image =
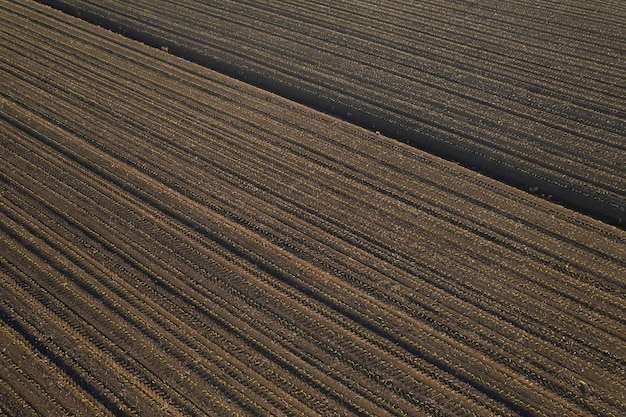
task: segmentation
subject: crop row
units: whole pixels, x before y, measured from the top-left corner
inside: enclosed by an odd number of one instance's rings
[[[175,58],[86,25],[80,25],[25,2],[0,12],[5,38],[0,69],[8,87],[3,93],[2,220],[6,252],[2,259],[5,333],[20,333],[83,390],[83,396],[114,413],[156,413],[159,408],[186,415],[239,410],[247,414],[330,413],[413,414],[417,411],[451,414],[604,415],[623,411],[624,360],[624,256],[623,233],[444,162]]]
[[[598,18],[584,17],[585,3],[574,5],[557,2],[511,2],[499,7],[479,3],[459,4],[454,2],[386,3],[363,1],[333,3],[332,7],[318,2],[223,2],[217,5],[194,1],[126,3],[112,0],[104,2],[56,1],[47,2],[157,46],[166,45],[170,51],[296,100],[388,134],[489,173],[507,182],[555,196],[559,201],[617,223],[624,217],[624,148],[622,142],[625,125],[623,66],[619,66],[624,18],[615,5],[597,5]]]

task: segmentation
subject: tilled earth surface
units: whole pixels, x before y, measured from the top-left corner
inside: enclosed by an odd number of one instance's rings
[[[520,191],[451,163],[143,44],[27,0],[0,4],[0,319],[0,410],[8,415],[338,415],[620,416],[626,413],[626,232]]]
[[[618,225],[626,221],[626,66],[624,62],[626,38],[626,4],[621,0],[497,0],[424,0],[420,1],[374,0],[301,1],[297,0],[231,0],[215,2],[196,0],[146,0],[132,1],[44,0],[55,7],[157,47],[165,47],[173,53],[307,105],[409,143],[482,172],[504,182],[557,200],[562,204]]]

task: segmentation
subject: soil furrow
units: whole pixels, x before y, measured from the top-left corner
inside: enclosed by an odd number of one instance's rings
[[[212,312],[211,315],[212,315],[216,314]],[[187,297],[182,297],[185,298]]]
[[[86,288],[86,284],[80,283],[79,291],[85,291],[96,299],[89,300],[83,299],[85,297],[75,293],[71,298],[77,300],[83,300],[81,304],[91,306],[92,309],[96,309],[95,305],[98,304],[98,300],[104,300],[104,305],[105,309],[96,311],[98,319],[92,317],[91,322],[99,321],[112,324],[116,323],[115,327],[118,327],[117,332],[121,332],[121,337],[117,337],[109,333],[111,332],[100,325],[95,337],[99,334],[107,335],[113,342],[117,338],[119,345],[123,352],[129,350],[133,345],[123,346],[131,340],[134,343],[138,344],[148,350],[154,352],[163,349],[168,353],[165,357],[157,356],[151,360],[157,359],[159,363],[166,364],[172,370],[166,372],[165,375],[172,372],[181,372],[175,371],[177,367],[169,364],[176,363],[180,364],[192,360],[196,363],[196,373],[201,369],[203,371],[199,376],[203,379],[207,379],[209,374],[213,378],[216,385],[220,384],[239,390],[228,383],[220,380],[218,375],[222,372],[217,368],[210,372],[198,361],[198,357],[190,357],[188,353],[184,353],[185,347],[176,347],[177,342],[172,344],[164,334],[160,334],[156,326],[148,320],[146,324],[138,324],[137,321],[142,320],[141,315],[126,308],[122,311],[116,306],[125,304],[105,292],[96,294],[93,289]],[[143,366],[139,366],[126,362],[124,366],[130,373],[143,372]],[[116,346],[112,345],[108,350],[110,354],[119,355],[117,361],[124,364],[123,355]],[[171,398],[181,394],[172,391],[170,392],[163,392],[162,395],[176,407],[176,402]],[[150,380],[154,385],[154,379],[160,378],[153,374],[146,376],[139,376],[145,383],[150,384]],[[123,330],[120,326],[125,320],[135,324],[135,328]],[[161,378],[164,374],[163,370],[159,371],[158,366],[153,362],[150,366]],[[88,320],[91,314],[89,312],[83,311],[82,313],[78,313],[83,320]],[[212,359],[221,357],[210,351],[206,351],[202,352]],[[240,397],[240,403],[244,404],[253,400],[252,398],[248,398]],[[148,335],[153,341],[152,346],[142,335]],[[186,387],[187,396],[194,391],[189,387]],[[185,415],[196,414],[196,412],[192,413],[188,409]],[[181,401],[189,403],[189,400],[183,397]],[[179,335],[178,339],[172,340],[186,340]],[[62,296],[56,296],[57,299],[62,300]],[[99,342],[104,344],[105,347],[109,342]],[[208,347],[206,340],[203,346]],[[167,386],[163,382],[160,387]],[[254,409],[249,409],[249,412],[254,412]],[[68,317],[64,320],[70,321]],[[114,349],[112,353],[109,349]],[[181,404],[180,399],[177,404]],[[111,312],[112,316],[108,317]],[[117,354],[114,350],[118,350]],[[224,369],[223,364],[221,369]],[[78,328],[82,327],[77,325]]]
[[[530,7],[528,37],[522,34],[523,21],[518,4],[454,3],[384,4],[363,0],[351,3],[242,2],[213,5],[189,0],[166,3],[70,2],[86,18],[103,17],[137,34],[152,25],[150,43],[207,57],[204,64],[222,60],[255,84],[263,70],[276,70],[274,81],[328,100],[335,110],[382,117],[374,133],[189,62],[26,0],[0,6],[0,77],[5,87],[0,96],[0,307],[2,336],[10,341],[0,353],[0,383],[9,416],[47,410],[63,415],[83,414],[86,407],[102,414],[243,415],[385,415],[616,416],[626,412],[625,232],[389,139],[385,127],[410,130],[417,119],[430,120],[433,141],[439,132],[463,130],[466,149],[473,153],[471,141],[524,155],[529,144],[547,148],[526,159],[545,167],[556,161],[554,183],[580,182],[596,188],[611,179],[613,192],[621,193],[620,111],[602,91],[622,70],[607,71],[619,50],[619,14],[607,22],[605,48],[596,29],[607,8],[575,25],[589,9],[578,3],[565,11],[561,1],[545,5],[555,24]],[[589,154],[587,172],[570,173],[587,145],[602,134],[613,160]],[[572,63],[559,77],[549,66]],[[508,135],[509,143],[490,145],[490,140]],[[576,139],[566,148],[557,134]],[[587,61],[590,73],[574,74]],[[499,161],[518,170],[521,162]],[[407,80],[422,91],[407,89]]]
[[[395,11],[375,14],[368,6],[336,26],[320,21],[324,8],[276,6],[226,3],[218,7],[191,2],[170,4],[128,5],[112,2],[98,5],[84,1],[54,3],[80,12],[105,24],[119,23],[127,33],[154,44],[166,45],[178,53],[309,104],[355,121],[416,143],[433,152],[447,155],[526,189],[538,187],[545,193],[554,195],[562,203],[601,216],[611,213],[614,222],[619,222],[624,205],[620,195],[623,172],[619,156],[624,152],[607,150],[620,144],[624,118],[590,114],[614,92],[621,96],[620,77],[607,80],[606,87],[593,94],[583,90],[620,70],[611,62],[601,69],[577,48],[593,53],[601,45],[590,35],[589,43],[579,45],[559,32],[559,24],[575,15],[557,14],[558,19],[533,34],[546,42],[532,42],[530,36],[506,27],[508,20],[501,17],[509,13],[523,15],[519,10],[501,12],[485,7],[422,5],[423,13],[416,13],[411,6],[400,7],[389,1],[388,8]],[[447,46],[437,37],[429,45],[436,55],[448,48],[459,63],[457,68],[467,67],[463,74],[430,61],[434,77],[429,87],[424,77],[427,73],[412,67],[401,67],[401,55],[393,52],[394,44],[388,42],[388,53],[379,39],[402,39],[395,45],[405,45],[408,56],[415,56],[419,47],[411,45],[409,39],[415,39],[414,25],[420,19],[427,23],[422,32],[428,35],[437,34],[455,40]],[[540,96],[536,96],[537,86],[512,91],[510,79],[499,86],[492,84],[503,64],[482,69],[486,79],[475,79],[477,63],[460,55],[470,50],[487,51],[492,56],[476,55],[479,61],[534,65],[532,78],[551,77]],[[445,34],[432,26],[446,9]],[[508,73],[518,82],[525,82],[519,69]],[[563,84],[562,98],[557,104],[553,90]],[[488,25],[476,23],[483,12],[490,19]],[[578,128],[593,121],[586,134]],[[607,157],[614,161],[613,169],[607,169]],[[453,78],[443,81],[441,75],[446,72]],[[376,27],[385,24],[386,36]],[[358,59],[359,47],[367,54]],[[568,128],[554,122],[559,118]],[[579,110],[569,107],[576,101]]]

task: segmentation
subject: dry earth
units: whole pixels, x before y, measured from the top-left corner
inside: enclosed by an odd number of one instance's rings
[[[626,232],[395,141],[28,0],[0,3],[0,411],[8,415],[205,415],[618,416],[626,414]]]
[[[142,0],[130,2],[115,0],[47,0],[43,2],[148,43],[302,103],[343,118],[480,171],[506,183],[553,198],[570,207],[620,226],[626,217],[626,5],[623,0],[423,0],[419,1],[375,0],[262,0],[208,2],[196,0]]]

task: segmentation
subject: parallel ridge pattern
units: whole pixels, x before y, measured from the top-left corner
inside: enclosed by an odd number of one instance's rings
[[[618,224],[626,219],[626,64],[626,3],[620,1],[561,0],[441,1],[346,0],[342,1],[256,0],[210,2],[195,0],[144,0],[129,2],[117,0],[48,0],[44,2],[157,46],[166,46],[175,53],[288,97],[392,136],[418,144],[422,148],[480,169],[500,180],[553,196],[564,204]]]
[[[617,416],[626,413],[625,233],[364,130],[352,126],[26,0],[0,4],[1,135],[0,156],[0,410],[11,415],[46,414],[185,415],[474,415]]]

